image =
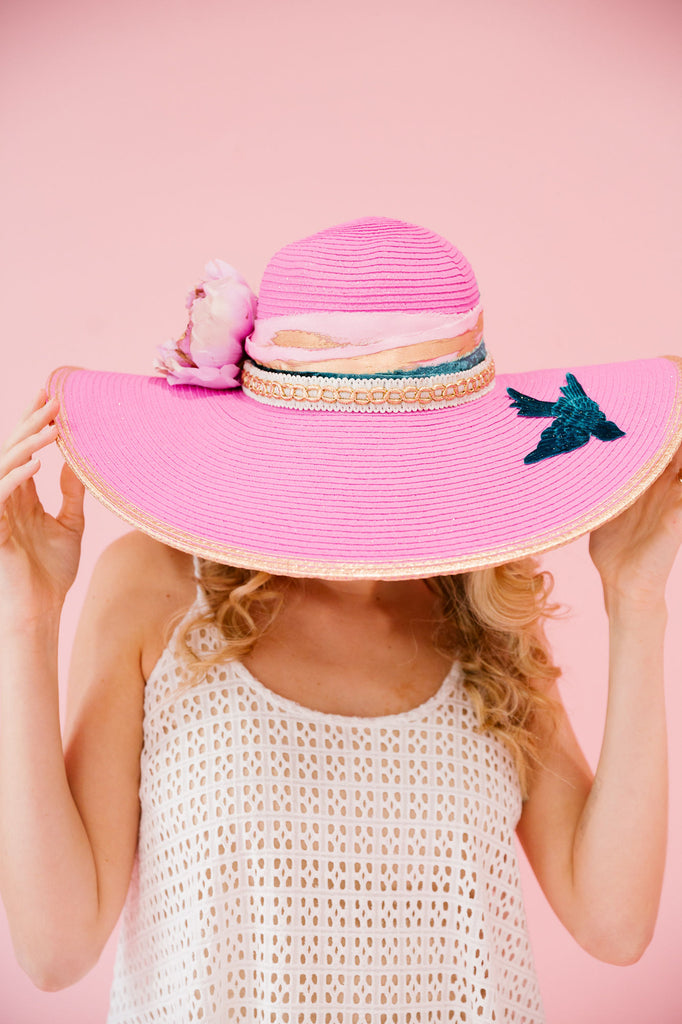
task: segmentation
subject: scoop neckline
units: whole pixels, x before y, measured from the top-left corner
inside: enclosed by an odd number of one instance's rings
[[[417,706],[393,714],[374,716],[347,715],[327,712],[309,707],[276,693],[259,680],[241,661],[235,659],[230,662],[253,690],[267,698],[271,703],[301,716],[343,723],[361,723],[366,726],[376,723],[389,723],[405,720],[416,716],[423,717],[432,706],[440,702],[458,668],[458,661],[453,662],[435,693]]]

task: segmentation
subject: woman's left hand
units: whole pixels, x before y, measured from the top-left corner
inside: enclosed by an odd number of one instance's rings
[[[595,530],[590,537],[590,555],[601,576],[605,592],[624,597],[631,603],[646,604],[662,601],[667,580],[682,540],[682,483],[678,475],[682,466],[682,446],[663,473],[638,499],[632,506],[614,519]]]

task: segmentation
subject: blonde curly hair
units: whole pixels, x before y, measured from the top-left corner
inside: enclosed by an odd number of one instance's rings
[[[434,628],[433,641],[437,650],[460,663],[464,683],[476,712],[479,729],[492,732],[508,747],[514,758],[524,798],[528,792],[529,770],[541,763],[541,736],[546,736],[556,723],[556,702],[546,693],[548,685],[560,675],[543,632],[543,620],[557,614],[558,606],[549,600],[554,580],[549,572],[540,570],[535,559],[529,558],[461,574],[430,577],[424,582],[440,599],[442,613]],[[197,579],[206,597],[207,609],[185,619],[177,635],[179,654],[188,672],[185,688],[196,684],[210,667],[245,657],[275,620],[285,598],[289,578],[199,559]],[[224,641],[223,647],[198,656],[190,640],[194,630],[217,625]]]

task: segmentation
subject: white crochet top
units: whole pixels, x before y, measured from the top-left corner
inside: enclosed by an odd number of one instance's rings
[[[446,1024],[541,1024],[544,1019],[526,927],[514,839],[522,802],[512,757],[498,739],[475,730],[475,715],[455,665],[432,698],[410,711],[379,717],[354,717],[312,710],[271,692],[236,661],[206,672],[203,682],[178,695],[174,692],[183,679],[172,639],[146,683],[140,796],[141,816],[138,851],[120,935],[107,1024]],[[215,649],[221,642],[217,626],[195,632],[194,649]]]

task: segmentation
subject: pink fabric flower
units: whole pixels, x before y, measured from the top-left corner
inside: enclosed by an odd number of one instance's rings
[[[257,298],[241,275],[232,266],[221,260],[213,260],[205,266],[206,279],[188,295],[186,305],[190,312],[186,331],[182,338],[159,346],[154,368],[166,377],[169,384],[197,384],[205,387],[222,389],[239,386],[239,373],[244,350],[244,343],[253,330],[257,304]]]

